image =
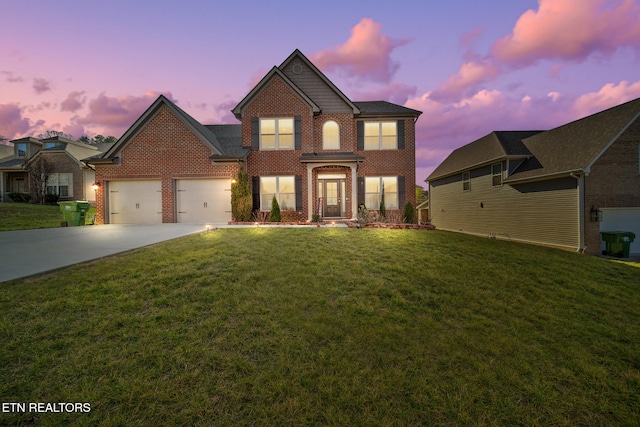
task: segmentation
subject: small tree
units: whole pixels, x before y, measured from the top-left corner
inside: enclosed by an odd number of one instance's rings
[[[386,209],[384,195],[384,186],[383,184],[382,189],[380,205],[380,215],[382,219],[386,218]]]
[[[410,202],[405,203],[404,212],[404,219],[405,223],[412,224],[414,223],[415,219],[415,213],[414,208]]]
[[[275,196],[274,196],[272,200],[272,206],[269,218],[270,222],[281,222],[281,217],[280,208],[277,200]]]
[[[25,168],[29,173],[30,190],[36,200],[41,204],[45,204],[47,192],[47,188],[49,177],[54,171],[54,165],[43,156],[39,156],[36,160],[32,162]]]
[[[248,174],[242,167],[238,171],[235,181],[231,186],[231,195],[232,215],[235,221],[242,222],[246,222],[251,220],[252,212],[252,196],[251,187]]]

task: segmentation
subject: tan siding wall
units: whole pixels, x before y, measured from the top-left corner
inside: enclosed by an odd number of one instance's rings
[[[579,197],[576,178],[567,178],[538,183],[520,185],[516,187],[508,185],[493,187],[490,167],[471,172],[471,190],[464,193],[460,174],[430,184],[430,205],[431,221],[437,228],[487,236],[494,235],[498,238],[502,238],[577,249],[579,245]]]

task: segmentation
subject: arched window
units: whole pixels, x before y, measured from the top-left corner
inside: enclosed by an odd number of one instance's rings
[[[334,121],[326,121],[323,126],[323,150],[336,150],[340,149],[340,133],[338,124]]]

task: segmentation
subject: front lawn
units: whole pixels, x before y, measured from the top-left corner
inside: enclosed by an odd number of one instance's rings
[[[90,413],[0,413],[0,424],[85,425],[338,425],[343,426],[402,425],[636,425],[640,417],[640,269],[607,260],[538,247],[436,231],[327,228],[291,229],[256,228],[215,230],[41,276],[0,285],[0,401],[5,402],[88,402]]]
[[[63,216],[59,205],[45,205],[7,202],[0,203],[0,204],[0,231],[21,230],[25,229],[48,228],[60,227],[60,225],[63,220]],[[86,224],[90,224],[95,213],[95,208],[91,207],[85,218]]]

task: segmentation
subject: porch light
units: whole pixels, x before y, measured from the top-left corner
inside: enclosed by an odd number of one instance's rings
[[[98,190],[100,186],[99,182],[94,182],[91,187],[92,187],[93,190],[96,191]]]
[[[593,222],[601,222],[602,220],[602,212],[597,205],[593,205],[591,208],[590,213],[590,220]]]

